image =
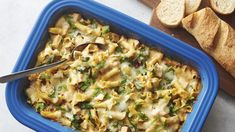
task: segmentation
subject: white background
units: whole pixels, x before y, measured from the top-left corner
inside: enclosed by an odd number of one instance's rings
[[[0,63],[0,76],[11,72],[16,61],[24,44],[30,33],[40,13],[43,9],[51,0],[0,0]],[[212,109],[202,130],[203,131],[215,132],[218,131],[235,131],[235,100],[231,97],[226,94],[222,91],[219,91],[219,95],[217,97]],[[152,13],[151,9],[147,7],[141,3],[137,0],[95,0],[135,18],[143,22],[148,24]],[[5,100],[5,84],[0,84],[0,132],[15,132],[13,131],[21,132],[29,132],[34,131],[17,122],[10,113],[7,107]]]

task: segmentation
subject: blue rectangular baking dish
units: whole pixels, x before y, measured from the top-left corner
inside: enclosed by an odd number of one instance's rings
[[[96,19],[105,24],[111,25],[111,31],[130,37],[135,38],[148,45],[155,47],[163,52],[167,55],[179,61],[195,67],[200,74],[203,86],[196,103],[194,104],[192,113],[189,114],[182,128],[182,132],[191,131],[198,132],[203,125],[218,92],[218,75],[212,60],[202,52],[170,36],[143,23],[105,6],[97,3],[91,0],[54,0],[42,12],[34,28],[20,55],[13,71],[14,72],[33,67],[36,61],[37,54],[43,49],[48,38],[47,28],[52,26],[59,17],[66,13],[77,12],[83,15],[83,17],[92,18]],[[42,117],[33,110],[31,106],[27,104],[27,98],[25,92],[25,90],[29,84],[26,77],[9,83],[7,84],[6,93],[6,99],[8,107],[12,115],[21,123],[37,131],[45,131],[49,132],[62,131],[73,131],[70,128],[62,126],[58,123],[49,120]]]

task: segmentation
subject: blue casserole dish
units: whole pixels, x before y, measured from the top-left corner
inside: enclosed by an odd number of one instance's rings
[[[192,113],[189,114],[182,128],[182,132],[189,131],[199,131],[203,125],[214,101],[218,91],[218,75],[212,60],[202,52],[168,35],[145,24],[114,10],[90,0],[59,0],[61,1],[54,0],[42,12],[34,28],[20,55],[13,71],[14,72],[33,67],[36,61],[37,54],[43,49],[48,38],[48,28],[52,26],[60,16],[66,13],[77,12],[88,18],[93,18],[98,20],[102,23],[110,25],[112,31],[130,37],[135,38],[148,45],[155,47],[163,52],[167,55],[179,61],[195,67],[200,74],[203,87],[199,95],[196,103],[194,104]],[[49,120],[41,116],[33,110],[31,106],[27,104],[27,98],[25,92],[25,90],[29,84],[27,77],[19,80],[14,81],[7,84],[6,93],[6,99],[9,110],[16,119],[23,124],[37,131],[45,131],[49,132],[62,131],[73,131],[70,128],[62,126],[58,123]]]

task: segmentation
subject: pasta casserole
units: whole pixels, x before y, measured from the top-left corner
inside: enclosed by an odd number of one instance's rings
[[[187,117],[187,114],[191,112],[193,104],[196,100],[202,86],[199,76],[195,69],[187,65],[178,62],[166,56],[161,52],[151,47],[149,47],[132,38],[128,38],[110,31],[109,25],[104,25],[93,19],[84,19],[79,13],[73,13],[62,16],[56,23],[54,27],[49,28],[50,37],[46,44],[45,49],[40,52],[38,56],[36,66],[48,64],[63,59],[68,59],[63,64],[40,73],[29,75],[30,84],[26,91],[28,98],[28,103],[39,113],[44,117],[60,123],[65,126],[71,127],[73,130],[97,132],[112,131],[119,131],[123,132],[132,131],[161,132],[167,132],[180,131],[183,124]],[[90,43],[81,51],[76,51],[72,52],[75,47],[85,43]],[[106,48],[101,50],[95,43],[103,44]]]

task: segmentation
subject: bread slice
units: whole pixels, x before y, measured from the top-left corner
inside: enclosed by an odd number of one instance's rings
[[[225,15],[230,14],[234,11],[235,7],[235,0],[210,0],[211,7],[218,13]]]
[[[213,41],[217,32],[219,28],[220,22],[220,20],[210,8],[205,8],[188,16],[182,20],[182,26],[190,33],[194,36],[199,43],[201,47],[205,49],[209,49],[213,47]]]
[[[169,28],[174,28],[178,26],[181,22],[182,18],[183,19],[185,11],[185,0],[161,0],[161,1],[157,7],[156,9],[156,13],[158,18],[163,25]]]
[[[232,27],[222,20],[214,13],[212,9],[208,8],[205,8],[188,16],[182,20],[182,26],[190,33],[194,36],[203,50],[204,50],[210,55],[227,71],[235,78],[235,31]]]
[[[193,13],[198,10],[198,9],[200,5],[202,0],[185,0],[185,14],[188,15]]]

